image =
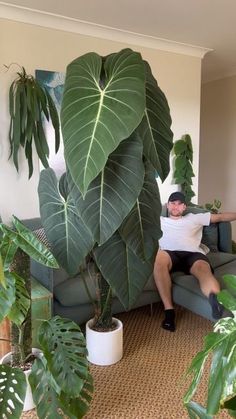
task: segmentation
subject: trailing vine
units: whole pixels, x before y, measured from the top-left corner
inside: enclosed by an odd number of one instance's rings
[[[192,177],[195,177],[192,166],[193,158],[193,151],[191,139],[190,135],[186,134],[181,137],[181,139],[175,142],[173,147],[173,151],[175,156],[174,165],[174,173],[173,175],[175,183],[180,185],[181,189],[185,196],[187,204],[191,203],[192,197],[196,195],[192,189]]]

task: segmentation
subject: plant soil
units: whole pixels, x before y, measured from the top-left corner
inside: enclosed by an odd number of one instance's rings
[[[100,325],[101,326],[95,326],[97,325],[91,326],[92,331],[93,330],[99,332],[109,332],[114,330],[117,329],[118,326],[116,321],[113,321],[111,327],[109,328],[104,327]]]

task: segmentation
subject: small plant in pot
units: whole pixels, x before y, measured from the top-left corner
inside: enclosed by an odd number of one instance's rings
[[[127,310],[133,306],[152,272],[154,259],[158,246],[158,240],[161,234],[159,218],[161,211],[161,206],[158,187],[156,180],[156,172],[163,181],[169,173],[169,156],[172,145],[171,117],[166,97],[159,87],[147,62],[143,60],[140,54],[128,48],[104,57],[92,52],[78,58],[69,64],[67,68],[61,111],[61,121],[65,160],[67,172],[58,181],[52,169],[43,170],[40,177],[39,188],[40,212],[43,225],[53,253],[61,266],[71,275],[78,273],[90,254],[96,266],[101,297],[99,315],[94,318],[94,329],[103,331],[112,327],[111,299],[114,293]]]
[[[222,290],[217,296],[219,302],[228,310],[232,313],[229,317],[222,318],[214,324],[213,331],[208,334],[204,340],[204,348],[194,358],[187,372],[193,376],[189,388],[184,397],[184,404],[188,411],[190,418],[203,418],[207,419],[214,418],[218,413],[227,411],[230,416],[236,417],[236,275],[223,275],[224,282],[226,289]],[[211,356],[211,361],[209,369],[207,398],[205,407],[192,400],[200,382],[205,369],[205,363]]]
[[[48,417],[61,417],[64,413],[70,418],[81,417],[86,413],[91,399],[92,389],[92,379],[89,373],[85,340],[78,326],[69,320],[57,316],[41,323],[38,340],[41,348],[40,352],[32,348],[31,319],[31,298],[30,257],[38,262],[53,268],[58,266],[56,260],[46,246],[28,229],[15,217],[13,217],[13,228],[1,223],[0,230],[0,323],[5,317],[11,321],[11,352],[0,365],[0,417],[20,418],[23,409],[28,410],[36,406],[38,417],[44,419]],[[34,404],[27,398],[33,396]],[[31,372],[27,370],[30,366]]]

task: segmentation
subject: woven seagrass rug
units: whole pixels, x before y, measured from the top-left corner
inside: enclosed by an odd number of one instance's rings
[[[177,329],[175,333],[167,332],[160,327],[163,315],[161,302],[153,305],[153,312],[151,316],[150,305],[115,316],[123,322],[124,332],[124,355],[122,360],[113,366],[105,367],[91,365],[91,370],[94,380],[95,391],[90,409],[85,419],[177,419],[188,418],[188,414],[184,408],[182,399],[190,381],[181,380],[194,355],[202,348],[203,338],[212,328],[211,322],[178,306],[176,308]],[[198,402],[204,403],[206,395],[207,374],[204,379],[195,398]],[[33,410],[22,415],[22,418],[38,418]],[[230,418],[226,413],[221,413],[217,418]]]

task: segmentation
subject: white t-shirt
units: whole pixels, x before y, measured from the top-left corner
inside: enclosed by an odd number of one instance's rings
[[[159,241],[159,247],[163,250],[199,252],[205,254],[206,252],[200,246],[201,243],[203,226],[206,226],[210,224],[210,211],[205,213],[201,213],[195,214],[189,213],[178,219],[173,219],[169,217],[160,217],[161,224],[161,228],[163,235]]]

